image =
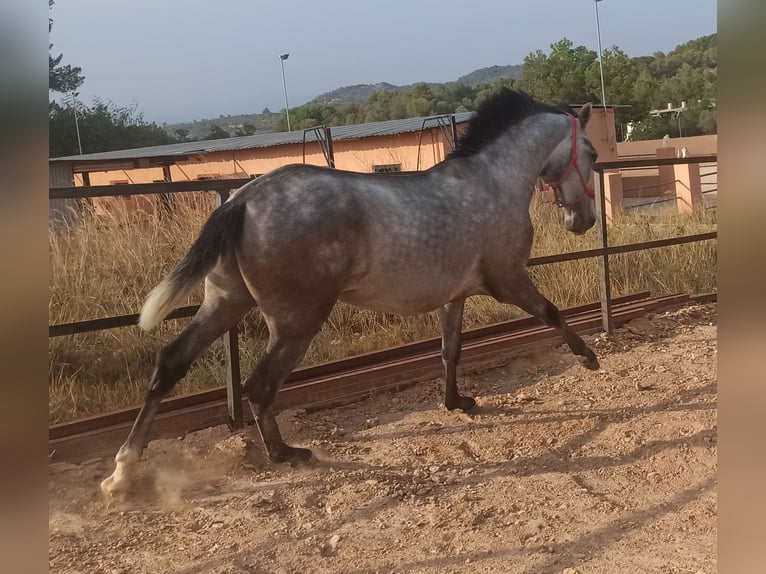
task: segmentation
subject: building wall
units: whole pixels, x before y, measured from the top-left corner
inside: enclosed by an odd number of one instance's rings
[[[617,150],[617,142],[614,113],[614,109],[607,107],[605,111],[603,107],[593,106],[590,119],[587,125],[586,130],[589,138],[596,149],[599,161],[612,161],[618,159]],[[576,106],[573,110],[578,113],[580,108]]]
[[[664,150],[671,149],[667,154],[671,156],[680,157],[685,146],[687,156],[712,155],[717,154],[717,134],[677,138],[671,138],[667,143],[660,139],[618,143],[619,159],[656,157]],[[658,197],[675,193],[675,178],[672,168],[645,168],[620,170],[623,181],[623,190],[625,198],[652,197]],[[700,165],[702,177],[702,185],[703,191],[709,191],[717,187],[717,163],[709,163]]]
[[[681,149],[685,147],[689,155],[711,155],[717,153],[717,134],[709,135],[675,138],[670,138],[667,146],[675,148],[679,154]],[[647,157],[655,157],[658,149],[666,146],[662,139],[656,139],[654,140],[648,140],[624,142],[619,142],[617,145],[618,154],[620,158],[649,156]]]
[[[334,144],[334,152],[336,163],[336,167],[353,171],[366,172],[373,172],[373,165],[384,165],[399,164],[402,171],[420,171],[428,169],[439,163],[445,159],[451,148],[439,129],[430,129],[419,133],[408,133],[382,137],[374,137],[355,140],[342,140]]]
[[[439,129],[429,129],[422,132],[333,141],[335,164],[337,169],[371,173],[374,165],[386,165],[399,164],[402,171],[425,170],[444,160],[451,148]],[[304,162],[304,148],[302,144],[291,144],[264,148],[255,148],[232,151],[212,152],[170,165],[171,181],[185,181],[201,179],[240,178],[263,174],[284,165]],[[90,172],[90,185],[106,185],[122,183],[148,183],[165,180],[161,166],[137,169]],[[326,160],[317,141],[305,145],[305,164],[327,166]],[[76,185],[83,185],[82,174],[75,174]]]

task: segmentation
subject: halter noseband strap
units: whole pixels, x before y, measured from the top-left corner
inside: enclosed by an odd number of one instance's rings
[[[556,181],[547,185],[554,190],[555,202],[559,207],[571,207],[580,201],[586,196],[595,199],[595,192],[594,188],[588,186],[577,163],[578,159],[577,146],[577,118],[572,116],[572,155],[570,163],[562,176]],[[560,185],[573,169],[576,170],[584,190],[582,194],[573,201],[569,203],[564,202],[563,197],[559,190]]]

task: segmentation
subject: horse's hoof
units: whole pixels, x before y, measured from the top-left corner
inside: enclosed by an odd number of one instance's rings
[[[278,452],[274,453],[270,456],[270,460],[275,463],[287,463],[293,466],[300,466],[308,464],[313,459],[313,452],[309,449],[295,447],[283,446]]]
[[[476,407],[476,402],[474,398],[466,396],[458,396],[457,400],[451,401],[445,401],[445,407],[451,411],[457,409],[464,411],[469,411]]]
[[[590,370],[597,370],[600,368],[600,364],[598,360],[595,356],[589,357],[579,357],[581,364],[586,368]]]
[[[101,482],[100,486],[102,493],[111,498],[119,494],[120,495],[128,493],[132,488],[137,471],[140,457],[140,453],[123,446],[118,452],[115,458],[115,468],[112,474]]]
[[[120,495],[123,495],[129,492],[131,488],[131,482],[124,473],[118,473],[116,469],[113,474],[106,478],[100,483],[100,487],[103,494],[110,498]]]

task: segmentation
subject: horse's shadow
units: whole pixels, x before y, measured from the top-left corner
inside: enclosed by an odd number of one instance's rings
[[[591,441],[608,427],[614,416],[622,422],[649,414],[669,411],[715,410],[716,402],[698,402],[691,404],[678,404],[674,399],[647,406],[590,410],[589,414],[597,414],[593,426],[547,453],[508,461],[488,462],[465,461],[456,465],[457,472],[467,468],[474,468],[474,474],[463,477],[457,484],[432,484],[429,496],[445,498],[461,489],[478,486],[493,479],[511,474],[521,479],[545,473],[565,473],[571,475],[575,483],[583,486],[580,474],[632,464],[684,444],[690,447],[708,447],[715,430],[707,429],[688,436],[649,441],[625,453],[571,458],[557,456],[555,452],[578,448]],[[617,518],[614,524],[637,526],[673,512],[693,499],[704,495],[715,484],[710,477],[698,487],[687,489],[667,502]],[[327,536],[341,527],[372,520],[386,510],[401,504],[403,498],[395,496],[382,496],[371,500],[368,504],[332,518],[330,522],[322,526],[322,533]],[[278,491],[281,487],[296,487],[331,491],[348,483],[349,477],[343,474],[309,472],[285,477],[285,481],[269,482],[266,486],[254,485],[253,489],[265,488]],[[353,473],[360,471],[366,474],[389,473],[397,474],[396,465],[378,464],[363,461],[320,458],[313,463],[313,468],[320,471],[326,469]],[[450,558],[438,558],[399,565],[398,572],[432,566],[459,565],[469,558],[476,563],[504,554],[500,551],[489,553],[476,552]],[[557,558],[573,558],[595,540],[613,541],[608,528],[600,528],[557,549]],[[271,543],[263,542],[239,551],[225,560],[245,564],[260,557]],[[584,412],[558,409],[539,413],[542,417],[532,421],[538,423],[568,420],[583,416]],[[714,384],[684,392],[682,400],[689,402],[702,398],[715,390]],[[182,572],[196,572],[200,568],[212,568],[219,564],[220,559],[213,559]],[[524,549],[525,553],[541,552],[541,560],[549,568],[553,562],[546,558],[542,546],[537,550],[533,547]],[[310,530],[294,537],[296,541],[306,540],[317,533]],[[511,420],[482,425],[488,428],[500,424],[514,424]],[[508,549],[509,558],[519,550]],[[588,492],[595,497],[601,496],[599,492]],[[409,475],[404,473],[396,478],[403,479]],[[413,436],[427,431],[416,431]],[[242,489],[243,494],[252,490]]]

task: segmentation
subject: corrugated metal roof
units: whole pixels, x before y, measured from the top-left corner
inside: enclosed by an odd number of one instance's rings
[[[304,131],[292,131],[244,136],[221,139],[180,143],[79,155],[51,158],[49,162],[110,161],[159,158],[182,157],[220,151],[229,151],[300,143],[304,141]],[[437,127],[439,116],[402,119],[352,125],[331,127],[333,141],[415,132],[425,128]],[[454,113],[456,123],[463,123],[470,119],[472,112]],[[305,142],[315,142],[317,138],[312,130],[305,133]]]

